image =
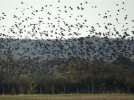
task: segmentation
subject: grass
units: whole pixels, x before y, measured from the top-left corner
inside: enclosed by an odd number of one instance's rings
[[[2,95],[0,96],[0,100],[134,100],[134,94],[51,94],[53,95],[47,94],[43,94],[45,95]]]

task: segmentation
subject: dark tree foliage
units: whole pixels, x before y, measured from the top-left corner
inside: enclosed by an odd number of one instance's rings
[[[74,58],[66,59],[59,59],[47,61],[38,61],[29,59],[13,60],[10,54],[9,56],[4,59],[0,59],[0,94],[43,94],[48,93],[52,94],[59,93],[134,93],[134,62],[131,60],[122,56],[119,56],[115,61],[111,62],[99,61],[95,60],[83,59]]]

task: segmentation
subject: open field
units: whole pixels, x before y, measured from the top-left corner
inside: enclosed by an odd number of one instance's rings
[[[2,95],[0,96],[0,100],[134,100],[134,94],[59,94],[55,95]]]

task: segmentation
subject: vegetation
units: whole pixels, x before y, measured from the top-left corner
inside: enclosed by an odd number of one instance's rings
[[[9,99],[16,100],[133,100],[134,96],[134,95],[130,94],[129,95],[127,94],[51,94],[51,95],[46,94],[44,95],[12,95],[0,96],[0,99],[3,100],[11,100]]]
[[[4,59],[0,59],[0,94],[43,94],[72,93],[134,93],[134,61],[131,60],[127,58],[120,56],[114,61],[112,62],[99,61],[95,60],[83,59],[69,58],[71,59],[58,59],[47,61],[40,61],[28,59],[14,60],[13,59],[11,55],[9,57],[9,55]]]

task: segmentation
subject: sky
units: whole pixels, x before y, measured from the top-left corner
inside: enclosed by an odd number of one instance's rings
[[[131,31],[133,31],[134,29],[134,23],[132,22],[134,19],[134,15],[133,11],[134,7],[134,0],[60,0],[60,2],[57,1],[59,0],[0,0],[0,18],[4,17],[4,19],[0,20],[0,32],[1,36],[0,37],[19,38],[41,39],[52,39],[64,37],[65,38],[71,38],[84,37],[90,35],[95,35],[94,32],[91,32],[88,30],[92,30],[92,26],[94,26],[96,32],[100,32],[105,34],[110,31],[109,35],[106,35],[110,38],[115,38],[119,36],[115,34],[114,28],[116,28],[118,32],[119,31],[120,35],[123,35],[124,32],[126,32],[131,36],[128,36],[128,38],[134,36]],[[79,23],[82,24],[84,23],[84,27],[78,30],[76,27],[71,28],[70,32],[66,31],[62,32],[66,35],[65,36],[61,36],[61,31],[59,28],[61,27],[66,30],[69,28],[64,25],[64,21],[65,22],[70,25],[74,26]],[[41,29],[37,32],[32,32],[32,30],[33,26],[28,26],[31,24],[38,24],[37,27]],[[27,21],[25,21],[20,25],[19,25],[19,29],[17,27],[16,29],[15,24],[19,24],[20,22],[26,19],[27,17],[32,18]],[[57,27],[54,30],[52,27],[48,27],[48,22],[49,24],[51,23]],[[108,29],[105,29],[105,26],[107,26],[107,23],[112,23],[113,25],[108,27]],[[81,35],[68,35],[69,33],[73,33],[76,32],[80,34]],[[58,20],[54,18],[57,17],[60,16],[60,21],[61,22],[57,23]],[[77,7],[81,7],[85,9],[83,10],[78,10]],[[58,33],[58,34],[51,33],[52,30]],[[42,18],[43,22],[39,23],[40,18]],[[11,32],[11,28],[15,33],[15,34]],[[127,18],[125,21],[124,19],[127,14]],[[108,18],[104,18],[104,16],[109,16]],[[19,30],[22,29],[22,33],[21,34]],[[41,12],[42,7],[45,8]],[[70,5],[73,10],[70,10]],[[31,14],[33,11],[35,15]],[[64,8],[65,5],[68,8]],[[14,16],[18,16],[15,19]],[[48,17],[50,17],[50,20],[48,20]],[[16,19],[20,17],[20,20]],[[48,36],[47,36],[43,34],[48,34]],[[49,12],[51,15],[47,14]],[[47,33],[44,33],[45,30]],[[81,4],[82,2],[82,6],[80,6]],[[117,21],[116,19],[118,19],[118,23]],[[85,3],[88,2],[88,4]],[[35,11],[38,10],[38,12]],[[58,11],[61,10],[61,12]],[[6,16],[4,16],[5,13]],[[26,26],[25,28],[23,27]],[[39,29],[34,29],[37,30]]]

